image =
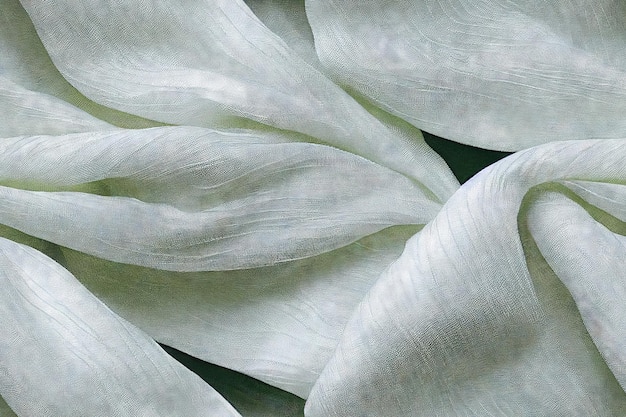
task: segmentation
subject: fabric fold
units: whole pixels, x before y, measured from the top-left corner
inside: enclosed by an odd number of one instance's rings
[[[165,127],[151,129],[96,132],[75,135],[7,138],[0,143],[0,223],[54,243],[114,261],[176,271],[228,270],[264,266],[320,254],[349,244],[365,236],[394,225],[425,224],[441,206],[431,195],[404,176],[358,156],[323,145],[285,142],[291,136],[251,131],[221,131],[188,127]]]
[[[24,0],[22,4],[28,13],[53,62],[66,79],[83,94],[102,105],[165,123],[206,127],[252,127],[263,129],[263,125],[308,135],[312,141],[320,141],[364,157],[424,183],[443,203],[459,185],[441,158],[425,144],[419,130],[408,132],[387,127],[323,75],[305,62],[261,22],[241,0],[206,0],[163,2],[151,0],[140,5],[132,0],[101,1],[78,5],[72,1],[58,1],[53,4]],[[428,175],[433,171],[440,173],[436,180]]]
[[[357,1],[306,0],[306,10],[314,36],[317,53],[329,76],[345,88],[357,91],[376,105],[430,133],[473,146],[504,151],[516,151],[552,141],[579,139],[613,139],[626,137],[626,55],[623,46],[626,41],[626,11],[624,3],[612,0],[590,1],[586,0],[541,2],[522,0],[505,1],[493,0],[469,3],[457,0],[429,1]]]
[[[91,291],[119,314],[160,342],[201,359],[248,375],[306,399],[326,363],[331,357],[351,313],[388,265],[400,255],[405,242],[416,231],[415,227],[402,226],[387,229],[362,239],[348,246],[317,256],[263,268],[217,272],[176,273],[114,263],[62,248],[63,263]]]
[[[56,416],[65,415],[116,416],[158,415],[163,416],[240,416],[237,412],[216,392],[196,375],[182,366],[163,351],[155,342],[134,326],[117,316],[81,285],[71,274],[49,258],[31,248],[0,238],[0,279],[2,283],[1,326],[3,337],[0,343],[0,393],[15,412],[23,416]]]
[[[423,230],[409,240],[401,257],[384,272],[356,309],[333,356],[325,368],[307,400],[307,416],[406,415],[469,415],[502,414],[526,416],[552,414],[618,416],[626,412],[626,395],[623,390],[624,368],[619,329],[624,327],[620,296],[626,287],[620,261],[623,256],[624,222],[613,216],[589,217],[595,203],[611,213],[624,209],[623,184],[626,179],[626,141],[558,142],[519,152],[487,168],[465,184]],[[587,195],[581,191],[575,204],[569,186],[582,180],[593,197],[586,202]],[[614,224],[610,232],[603,223]]]
[[[18,0],[4,0],[0,5],[0,109],[3,115],[3,122],[0,126],[0,137],[8,137],[23,134],[62,134],[114,127],[139,128],[157,126],[161,124],[102,106],[86,98],[66,81],[54,65],[37,35],[30,19]]]

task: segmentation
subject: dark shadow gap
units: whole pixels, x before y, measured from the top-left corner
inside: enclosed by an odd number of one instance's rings
[[[244,416],[248,415],[261,416],[299,417],[304,416],[304,406],[305,400],[292,394],[241,373],[206,362],[165,345],[160,346],[175,359],[199,376],[219,393]]]
[[[426,143],[442,157],[447,163],[458,180],[462,184],[484,168],[511,154],[512,153],[488,150],[474,147],[448,140],[423,132]]]

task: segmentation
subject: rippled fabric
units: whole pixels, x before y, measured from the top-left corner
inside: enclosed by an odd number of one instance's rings
[[[318,69],[321,67],[315,48],[313,36],[306,14],[304,0],[244,0],[246,4],[252,11],[258,19],[274,33],[280,37],[288,46],[310,65]]]
[[[405,242],[415,231],[415,227],[404,226],[388,229],[362,239],[346,247],[318,256],[263,268],[220,272],[174,273],[108,262],[66,249],[62,250],[65,265],[95,294],[120,314],[161,342],[209,362],[233,369],[305,398],[331,355],[351,313],[385,268],[400,255]]]
[[[491,415],[535,416],[540,414],[618,416],[626,413],[624,340],[620,337],[626,325],[622,296],[626,288],[623,268],[626,200],[626,140],[554,143],[518,153],[490,167],[462,187],[427,226],[408,241],[403,254],[382,275],[357,308],[344,331],[341,342],[310,395],[306,407],[308,416]]]
[[[406,177],[357,156],[325,146],[305,143],[284,143],[285,136],[250,132],[228,132],[186,127],[162,128],[68,135],[55,137],[28,137],[8,138],[0,143],[0,184],[10,185],[0,188],[0,221],[4,224],[40,238],[110,260],[175,271],[227,270],[264,266],[328,252],[390,226],[406,224],[425,224],[441,205]]]
[[[333,79],[367,97],[370,101],[426,131],[453,140],[489,149],[513,151],[552,141],[576,139],[626,138],[626,50],[626,9],[623,2],[612,0],[589,1],[585,0],[567,1],[490,0],[469,2],[454,0],[426,1],[394,0],[381,1],[369,0],[306,0],[306,10],[315,38],[315,45],[320,59]]]
[[[52,62],[36,33],[31,21],[18,0],[3,0],[0,6],[0,110],[3,114],[0,125],[0,137],[30,134],[57,134],[79,132],[95,129],[110,128],[110,124],[117,126],[132,128],[141,128],[159,125],[158,123],[102,106],[86,98],[66,81]]]
[[[73,132],[82,132],[101,129],[110,129],[114,127],[63,101],[49,95],[28,90],[0,75],[0,110],[4,116],[0,125],[0,138],[28,134],[61,134]]]
[[[0,302],[2,339],[0,353],[0,392],[13,410],[24,416],[148,416],[235,416],[239,415],[225,400],[198,377],[168,356],[157,344],[134,326],[117,316],[88,291],[68,272],[52,260],[31,248],[0,238],[0,277],[3,289]]]
[[[59,1],[7,0],[0,3],[0,237],[0,279],[6,279],[0,299],[0,416],[183,415],[302,416],[625,415],[624,296],[625,140],[589,140],[624,137],[624,8],[618,1],[530,2],[523,1],[447,2],[280,0],[115,0]],[[547,142],[571,139],[518,153],[472,179],[462,189],[443,160],[427,146],[418,127],[451,139],[493,149],[519,150]],[[468,155],[447,159],[455,171]]]
[[[626,355],[624,348],[626,325],[623,302],[626,295],[625,277],[626,231],[626,184],[617,184],[582,181],[567,181],[562,184],[574,193],[545,193],[533,203],[529,210],[528,226],[538,246],[551,268],[568,289],[575,301],[587,330],[622,388],[626,386]]]
[[[153,0],[138,2],[133,0],[95,1],[78,4],[72,0],[52,2],[22,1],[54,63],[74,87],[99,104],[166,123],[213,127],[236,124],[242,118],[279,128],[296,131],[370,159],[426,184],[444,202],[457,186],[452,178],[428,179],[428,171],[435,170],[445,174],[445,163],[424,143],[419,132],[409,136],[399,130],[386,127],[328,79],[308,65],[277,36],[265,27],[241,0],[204,0],[164,2]]]
[[[372,115],[298,56],[316,65],[311,32],[298,24],[306,21],[303,3],[289,7],[295,14],[273,19],[279,10],[275,4],[256,2],[256,12],[296,50],[293,52],[275,35],[265,28],[242,3],[224,3],[219,10],[194,3],[230,33],[198,33],[196,25],[178,25],[170,11],[177,9],[182,20],[193,14],[191,3],[142,21],[147,30],[160,35],[147,38],[176,60],[185,54],[193,59],[172,70],[167,54],[156,53],[142,39],[134,57],[124,61],[139,77],[125,79],[124,66],[114,67],[134,52],[119,48],[115,53],[100,39],[87,48],[72,47],[68,59],[79,58],[81,52],[92,53],[77,69],[88,76],[83,85],[58,61],[68,44],[108,33],[92,28],[81,34],[80,11],[91,14],[85,22],[97,23],[94,14],[121,13],[119,18],[104,18],[99,23],[109,28],[109,36],[133,33],[111,26],[111,22],[124,25],[133,14],[159,12],[128,2],[129,10],[108,9],[105,4],[66,4],[72,11],[66,14],[58,3],[51,11],[74,22],[54,20],[49,27],[37,26],[43,39],[47,39],[47,52],[42,46],[25,12],[13,1],[3,5],[1,75],[6,77],[5,119],[1,136],[2,235],[32,245],[72,269],[90,289],[116,311],[156,339],[204,359],[261,379],[305,398],[329,357],[353,308],[387,264],[399,255],[404,242],[415,229],[407,226],[383,230],[394,225],[424,225],[459,185],[443,161],[426,146],[418,130],[399,124],[390,115]],[[113,404],[94,396],[102,405],[82,401],[78,393],[68,392],[83,410],[79,414],[108,413]],[[238,399],[247,415],[268,415],[262,399]],[[239,102],[225,110],[204,95],[215,89]],[[113,110],[113,108],[164,122],[208,126],[210,129],[180,126],[145,129],[159,123]],[[67,29],[75,30],[60,46],[48,42]],[[228,64],[219,69],[228,82],[221,84],[207,68]],[[172,94],[164,93],[154,80],[173,86]],[[208,90],[189,89],[189,81],[198,80]],[[279,411],[301,403],[290,401],[275,404]],[[15,398],[26,405],[32,395],[25,391]],[[44,4],[25,5],[33,17]],[[147,88],[143,102],[132,82]],[[241,95],[236,86],[247,85],[252,95]],[[287,133],[254,122],[295,130]],[[125,381],[131,385],[142,384],[135,375]],[[341,151],[318,143],[331,143],[351,152]],[[287,38],[290,30],[296,30],[299,40]],[[227,51],[218,61],[211,51]],[[156,73],[150,59],[163,64]],[[73,86],[100,104],[83,97]],[[168,30],[178,31],[180,36],[169,36]],[[107,383],[106,375],[93,382]],[[237,386],[223,389],[237,393]]]

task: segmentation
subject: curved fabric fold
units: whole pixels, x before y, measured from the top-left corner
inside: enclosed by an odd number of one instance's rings
[[[576,303],[586,327],[603,357],[622,387],[626,387],[626,352],[623,347],[626,336],[626,318],[624,302],[626,295],[626,219],[616,217],[607,220],[608,225],[602,224],[581,206],[571,199],[559,193],[546,193],[531,206],[528,215],[529,228],[537,244],[551,268],[569,290]],[[605,214],[611,215],[624,214],[626,207],[626,185],[616,184],[591,184],[583,192],[596,189],[593,196],[618,206],[618,213],[612,210]],[[574,188],[580,191],[581,182],[577,182]],[[605,213],[594,213],[598,218]]]
[[[0,111],[2,115],[2,121],[0,125],[0,138],[23,135],[51,134],[49,135],[112,129],[116,128],[94,117],[87,113],[53,96],[28,90],[12,82],[4,77],[0,76]]]
[[[246,4],[261,22],[277,35],[295,52],[306,62],[317,69],[321,66],[316,53],[313,35],[306,14],[304,0],[244,0]]]
[[[325,146],[307,143],[281,143],[288,136],[256,132],[233,132],[184,127],[169,127],[46,137],[8,138],[0,143],[0,185],[0,223],[54,243],[114,261],[177,271],[225,270],[263,266],[315,255],[347,245],[365,236],[394,225],[425,224],[441,207],[406,177],[355,155]]]
[[[72,275],[49,258],[31,248],[0,238],[0,277],[2,288],[0,308],[1,316],[0,326],[3,337],[0,343],[0,394],[19,416],[136,416],[140,415],[163,416],[235,416],[239,415],[221,396],[197,376],[170,357],[153,341],[135,327],[113,313],[78,282]]]
[[[602,139],[626,137],[626,55],[623,45],[626,41],[626,7],[623,2],[611,0],[588,0],[539,2],[526,0],[466,2],[457,0],[429,1],[358,1],[306,0],[306,9],[319,58],[330,77],[345,87],[357,91],[382,108],[433,134],[463,143],[490,149],[512,151],[563,139]]]
[[[70,83],[89,98],[103,105],[165,123],[211,127],[238,127],[250,120],[281,129],[295,131],[361,156],[423,182],[443,203],[459,185],[441,158],[426,145],[418,131],[407,133],[385,126],[327,78],[307,64],[276,35],[264,26],[241,0],[204,0],[163,2],[151,0],[138,3],[133,0],[95,1],[79,4],[70,0],[53,3],[25,0],[21,2],[30,16],[41,39],[57,68]],[[437,179],[430,174],[434,171],[438,173]]]
[[[578,415],[621,416],[626,410],[623,337],[624,320],[622,296],[626,290],[623,268],[625,223],[619,216],[624,214],[626,175],[626,140],[553,143],[517,153],[484,170],[459,189],[430,224],[407,242],[403,255],[386,270],[362,301],[347,324],[340,343],[309,396],[306,407],[307,416],[415,416],[500,415],[532,416],[541,415]]]
[[[162,343],[209,362],[241,372],[306,399],[324,366],[332,355],[345,324],[356,306],[387,266],[401,254],[404,243],[415,231],[415,227],[404,226],[386,229],[343,248],[318,256],[269,267],[223,272],[175,273],[110,262],[62,248],[64,265],[81,280],[84,285],[116,312]]]
[[[68,83],[54,66],[36,33],[31,21],[18,0],[3,0],[0,6],[0,109],[3,115],[3,124],[0,124],[0,137],[30,134],[57,134],[83,131],[108,127],[107,123],[126,128],[141,128],[161,125],[158,123],[102,106],[89,100]],[[13,133],[19,127],[18,122],[22,122],[20,131]]]

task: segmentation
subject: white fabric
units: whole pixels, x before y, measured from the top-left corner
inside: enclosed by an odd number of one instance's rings
[[[320,60],[334,80],[360,93],[377,105],[430,133],[467,144],[497,150],[517,150],[552,141],[576,139],[622,138],[626,136],[626,4],[615,0],[565,0],[539,1],[531,0],[441,1],[417,0],[306,0],[306,9]]]
[[[276,35],[264,26],[241,0],[173,0],[166,3],[156,0],[103,0],[80,3],[70,0],[47,2],[24,0],[22,4],[29,14],[42,41],[58,69],[73,86],[99,104],[166,123],[211,127],[237,125],[243,118],[282,129],[293,130],[367,158],[424,183],[441,201],[445,201],[457,187],[457,183],[447,171],[445,163],[424,142],[419,131],[408,136],[403,132],[386,127],[323,75],[307,64]],[[441,178],[429,178],[432,171],[440,172]]]
[[[0,138],[20,134],[56,134],[77,132],[108,127],[108,123],[118,126],[130,128],[144,128],[160,124],[96,104],[82,95],[64,79],[52,62],[36,33],[31,21],[18,0],[3,0],[0,4],[0,111],[2,115],[0,126]],[[17,128],[20,132],[14,133]]]
[[[318,256],[268,267],[224,272],[173,273],[109,262],[63,248],[64,264],[95,294],[114,310],[159,341],[202,359],[249,375],[302,397],[306,398],[324,366],[331,356],[352,311],[388,265],[400,255],[405,242],[414,232],[415,228],[406,226],[388,229],[362,239],[349,246]]]
[[[0,391],[10,407],[21,416],[181,416],[240,416],[227,402],[196,375],[172,359],[152,340],[134,326],[117,316],[88,291],[68,272],[52,260],[31,248],[0,238],[0,278],[3,290],[0,296],[0,332],[3,336],[0,342]]]
[[[464,185],[447,203],[434,220],[407,242],[403,255],[389,267],[365,297],[346,326],[340,344],[311,392],[307,404],[307,416],[413,416],[502,415],[531,416],[555,414],[611,416],[624,415],[626,408],[623,330],[626,326],[623,301],[626,284],[623,265],[625,224],[611,215],[616,207],[623,211],[626,204],[624,185],[626,181],[626,140],[555,143],[520,152],[488,168]],[[577,202],[568,197],[573,192],[559,182],[574,179],[581,188]],[[590,206],[601,201],[604,212],[594,220]],[[603,226],[602,221],[614,224],[612,231]],[[589,202],[583,200],[593,192]]]
[[[236,415],[379,416],[626,416],[625,282],[626,218],[626,140],[587,140],[626,137],[625,4],[616,0],[439,2],[324,0],[57,0],[0,1],[0,237],[0,416]],[[551,141],[570,139],[521,152],[484,171],[461,188],[442,159],[426,145],[418,127],[460,142],[496,149],[516,150]],[[155,340],[207,361],[264,381],[273,387],[244,376],[206,383],[164,353]]]
[[[22,135],[52,134],[62,134],[95,130],[114,129],[114,127],[65,102],[47,94],[30,91],[20,86],[4,77],[0,76],[0,111],[3,116],[0,125],[0,138]]]
[[[424,224],[435,215],[440,206],[429,193],[402,175],[357,156],[326,146],[307,143],[282,143],[290,136],[267,133],[219,131],[188,127],[159,128],[69,135],[54,137],[26,137],[8,138],[0,142],[0,181],[13,187],[0,186],[0,222],[34,236],[110,260],[176,271],[228,270],[263,266],[320,254],[346,245],[389,226],[407,224]]]
[[[244,0],[246,4],[252,11],[258,19],[262,21],[270,30],[281,38],[288,46],[310,65],[318,69],[320,68],[320,63],[315,49],[313,35],[306,14],[304,0]]]

